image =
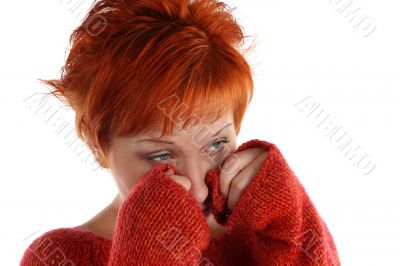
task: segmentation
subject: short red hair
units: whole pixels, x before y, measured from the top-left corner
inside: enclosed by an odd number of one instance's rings
[[[108,168],[107,150],[111,136],[123,136],[143,133],[155,127],[163,126],[163,135],[171,134],[177,121],[185,122],[183,128],[197,122],[212,122],[228,112],[233,114],[235,129],[238,134],[246,108],[252,99],[253,91],[252,69],[244,57],[246,51],[242,47],[245,35],[232,14],[232,9],[224,3],[216,0],[96,0],[82,22],[73,32],[70,38],[71,48],[65,64],[61,70],[61,78],[57,80],[39,80],[54,89],[51,93],[72,108],[76,112],[75,123],[77,135],[88,144],[90,149],[97,148],[103,158],[97,161],[103,168]],[[97,25],[97,31],[91,27]]]

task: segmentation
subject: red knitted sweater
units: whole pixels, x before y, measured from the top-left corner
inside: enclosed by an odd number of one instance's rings
[[[254,147],[261,147],[268,150],[268,154],[249,185],[243,190],[239,200],[230,212],[226,207],[226,199],[222,197],[218,189],[220,167],[207,172],[206,182],[210,190],[213,208],[212,213],[218,222],[227,229],[212,240],[205,218],[199,205],[190,193],[164,173],[169,168],[176,172],[173,166],[166,164],[158,164],[142,177],[129,193],[119,209],[112,241],[103,238],[83,229],[69,227],[56,229],[46,232],[34,240],[25,251],[19,265],[58,265],[62,266],[83,265],[209,265],[340,265],[336,248],[330,232],[297,178],[276,146],[270,142],[254,139],[239,146],[235,152]]]

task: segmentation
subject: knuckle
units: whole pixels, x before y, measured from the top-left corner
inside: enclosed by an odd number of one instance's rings
[[[221,176],[220,181],[221,186],[228,186],[230,182],[231,177],[230,179],[229,176],[224,175],[226,176]]]
[[[184,182],[189,185],[191,185],[191,182],[189,178],[185,176],[182,177],[183,182]]]
[[[238,155],[234,154],[228,157],[223,164],[222,171],[227,172],[232,172],[237,166],[240,162]]]
[[[243,189],[243,185],[240,179],[238,178],[234,178],[236,179],[232,180],[231,184],[231,188],[235,189],[236,190],[241,190]]]
[[[171,175],[171,176],[175,182],[179,184],[185,188],[185,189],[189,190],[191,187],[191,183],[189,179],[183,176],[175,175]]]

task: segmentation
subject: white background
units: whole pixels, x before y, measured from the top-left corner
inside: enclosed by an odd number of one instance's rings
[[[306,0],[264,1],[226,1],[237,8],[234,13],[247,34],[258,44],[249,58],[254,70],[255,92],[253,100],[246,114],[237,144],[255,138],[271,141],[277,145],[302,183],[334,237],[342,265],[400,265],[400,186],[399,162],[400,68],[399,5],[397,1],[374,1]],[[74,131],[73,113],[63,109],[55,109],[57,102],[52,100],[52,109],[47,112],[29,107],[29,98],[36,93],[48,91],[35,79],[58,78],[64,61],[70,33],[80,22],[91,1],[41,1],[8,1],[2,4],[0,58],[1,171],[0,186],[1,222],[0,231],[0,265],[17,265],[24,251],[34,238],[51,229],[78,225],[90,218],[108,204],[117,192],[111,174],[95,168],[87,154],[83,157],[73,148],[83,146],[70,144]],[[318,125],[323,117],[340,127],[364,153],[376,167],[367,174],[358,166],[326,135],[324,128],[327,124]],[[306,99],[316,104],[322,115],[318,118],[298,105]],[[57,115],[67,127],[58,135],[50,117],[57,110]],[[360,15],[352,21],[345,14],[351,11]],[[350,2],[348,9],[341,12],[340,7]],[[375,31],[365,36],[373,27]]]

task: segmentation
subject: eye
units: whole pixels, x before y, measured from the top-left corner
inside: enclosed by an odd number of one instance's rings
[[[168,161],[171,157],[172,155],[169,153],[160,153],[162,154],[152,155],[148,156],[147,159],[151,161],[156,161],[163,162]],[[222,146],[223,147],[222,143],[223,144],[229,143],[229,139],[228,141],[225,137],[224,139],[218,140],[209,145],[216,150],[221,150]]]
[[[214,143],[211,144],[212,147],[216,148],[216,150],[220,150],[223,145],[220,144],[225,144],[230,142],[225,138],[220,140],[214,142]]]
[[[152,156],[149,156],[147,159],[151,161],[162,161],[160,162],[166,161],[170,158],[171,154],[169,153],[164,153],[156,155]],[[156,159],[162,159],[160,160],[154,160]]]

